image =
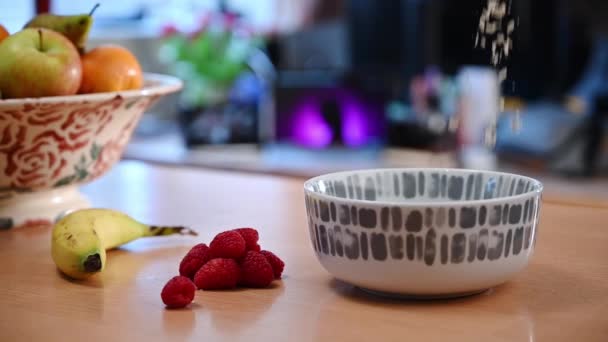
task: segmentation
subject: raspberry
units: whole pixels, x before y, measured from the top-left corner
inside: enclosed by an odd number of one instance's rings
[[[241,263],[241,284],[250,287],[266,287],[273,281],[274,277],[273,268],[264,255],[259,252],[253,251],[248,251],[243,259]]]
[[[234,231],[226,231],[216,235],[212,241],[209,246],[209,253],[212,258],[228,258],[237,259],[243,256],[246,251],[246,244],[244,238],[238,233]]]
[[[244,239],[246,243],[246,250],[260,251],[262,249],[261,248],[258,243],[259,237],[258,231],[256,229],[252,228],[237,228],[239,229],[234,229],[234,231],[238,232]]]
[[[240,274],[240,269],[237,263],[233,259],[217,258],[209,261],[197,272],[194,278],[194,283],[199,289],[208,290],[226,289],[235,288],[238,282]]]
[[[265,250],[264,250],[260,252],[260,253],[265,256],[267,260],[270,264],[272,267],[274,274],[275,279],[280,279],[285,265],[283,261],[277,256],[273,253],[269,251]]]
[[[196,273],[209,259],[209,248],[205,243],[200,243],[191,248],[191,249],[184,257],[180,263],[179,270],[179,274],[188,278],[193,279]]]
[[[195,296],[196,286],[189,278],[182,276],[175,276],[167,282],[167,283],[163,288],[161,294],[161,298],[166,307],[171,308],[181,308],[186,306],[191,303]]]

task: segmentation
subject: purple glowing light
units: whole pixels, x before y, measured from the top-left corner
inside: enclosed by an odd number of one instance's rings
[[[309,96],[303,99],[296,105],[289,122],[290,139],[297,144],[313,148],[323,148],[329,146],[332,142],[334,133],[323,117],[320,103],[326,99],[335,99],[339,105],[341,112],[341,120],[344,144],[349,147],[356,147],[364,145],[380,134],[380,118],[375,111],[352,94],[344,90],[330,90]]]
[[[291,137],[293,141],[299,144],[315,148],[322,148],[330,144],[333,138],[333,133],[328,125],[323,119],[317,104],[314,102],[305,102],[295,110],[291,124]]]
[[[342,107],[344,111],[343,122],[344,139],[347,146],[353,146],[353,147],[362,145],[366,143],[372,134],[370,127],[372,125],[368,123],[369,117],[367,117],[361,104],[351,97],[343,102]]]

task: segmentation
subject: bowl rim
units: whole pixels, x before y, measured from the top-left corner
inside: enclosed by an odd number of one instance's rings
[[[309,193],[326,200],[333,201],[340,200],[355,204],[378,205],[407,206],[424,206],[428,207],[443,206],[485,204],[494,204],[536,196],[542,195],[544,188],[543,183],[537,179],[519,174],[509,172],[489,170],[465,168],[444,168],[424,167],[416,168],[412,167],[392,168],[380,168],[358,169],[334,172],[324,174],[313,177],[306,180],[303,185],[305,193]],[[360,173],[387,172],[418,172],[422,171],[427,172],[439,171],[444,172],[473,173],[483,173],[495,175],[518,177],[533,183],[537,186],[526,192],[519,194],[487,199],[465,200],[450,200],[452,199],[431,201],[421,200],[404,201],[384,200],[373,200],[345,198],[314,191],[312,188],[312,183],[331,177],[349,175]]]
[[[110,99],[119,96],[126,98],[141,97],[157,95],[163,95],[175,92],[181,89],[183,85],[183,81],[176,77],[164,74],[154,73],[143,73],[144,79],[144,85],[140,89],[106,92],[98,93],[80,94],[61,96],[31,97],[27,98],[0,99],[0,106],[11,105],[19,105],[35,103],[48,103],[67,102],[90,101],[100,101]],[[151,82],[153,84],[145,84]]]

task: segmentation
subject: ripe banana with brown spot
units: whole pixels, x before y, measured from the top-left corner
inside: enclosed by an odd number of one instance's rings
[[[53,227],[51,246],[51,255],[58,268],[69,277],[77,279],[84,279],[104,270],[106,265],[106,251],[142,237],[161,236],[177,234],[186,235],[198,235],[195,231],[185,227],[163,227],[146,225],[119,211],[108,209],[82,209],[70,213],[58,220]]]

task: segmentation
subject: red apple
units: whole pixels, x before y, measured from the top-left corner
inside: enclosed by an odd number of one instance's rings
[[[0,42],[10,35],[10,34],[6,28],[1,24],[0,25]]]
[[[82,77],[82,67],[79,54],[72,42],[58,32],[41,28],[28,28],[13,34],[5,39],[0,44],[0,92],[4,98],[16,98],[73,95],[78,91]]]

